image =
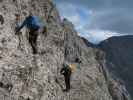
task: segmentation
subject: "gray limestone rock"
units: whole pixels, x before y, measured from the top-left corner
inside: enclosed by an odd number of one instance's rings
[[[82,39],[78,36],[76,30],[75,32],[74,27],[68,20],[62,21],[61,20],[57,10],[51,0],[1,0],[0,7],[0,15],[4,16],[4,21],[3,25],[0,25],[0,81],[5,85],[12,84],[12,87],[5,87],[1,86],[0,91],[0,100],[113,100],[109,93],[105,78],[103,73],[99,71],[98,66],[99,64],[95,58],[95,53],[93,48],[87,46]],[[47,33],[39,33],[39,36],[37,40],[37,48],[39,53],[37,55],[33,55],[31,46],[28,41],[28,31],[26,28],[22,29],[22,33],[19,40],[18,35],[15,35],[15,14],[18,13],[21,15],[21,21],[23,21],[28,14],[30,10],[35,15],[42,17],[47,23]],[[59,73],[63,63],[65,61],[73,62],[78,56],[82,61],[81,65],[81,69],[76,70],[72,73],[71,86],[71,90],[65,94],[62,90],[65,86],[63,76]]]

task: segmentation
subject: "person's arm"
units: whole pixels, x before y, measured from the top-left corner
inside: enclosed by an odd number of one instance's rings
[[[64,74],[64,69],[63,67],[60,71],[60,74]]]
[[[27,17],[22,24],[21,23],[20,27],[17,28],[16,32],[19,32],[27,23]]]

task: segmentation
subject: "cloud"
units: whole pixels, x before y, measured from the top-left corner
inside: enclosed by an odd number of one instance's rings
[[[97,30],[95,34],[96,39],[99,35],[99,39],[103,37],[103,40],[106,35],[102,35],[101,33],[101,36],[98,34],[102,32],[100,30],[104,31],[108,30],[110,33],[111,34],[116,35],[113,33],[125,34],[127,33],[131,35],[132,34],[133,34],[133,14],[132,9],[133,11],[133,0],[55,0],[56,3],[61,15],[66,17],[71,21],[73,22],[78,32],[83,36],[83,35],[86,36],[89,34],[90,30]],[[97,31],[99,30],[100,32]],[[105,33],[107,34],[106,31]]]
[[[99,10],[107,8],[127,8],[132,9],[133,1],[133,0],[54,0],[57,4],[68,3],[70,3],[74,5],[78,5],[79,7],[83,6],[84,7],[88,7],[86,8],[92,9]]]
[[[128,11],[127,13],[127,9],[121,8],[117,9],[118,10],[114,9],[108,9],[101,12],[97,12],[97,13],[94,18],[91,19],[90,21],[91,21],[89,25],[88,24],[86,28],[91,29],[99,29],[106,30],[115,31],[122,34],[129,33],[129,34],[133,34],[133,23],[132,25],[133,21],[132,14],[128,13],[131,12],[128,10],[129,12]]]
[[[84,34],[85,37],[91,42],[96,44],[104,40],[113,36],[120,36],[124,34],[122,34],[110,31],[104,30],[90,30],[88,33],[90,34]]]
[[[63,3],[61,4],[60,4],[57,6],[61,13],[61,16],[65,17],[72,22],[73,22],[73,24],[77,27],[75,28],[79,31],[83,29],[83,26],[87,24],[86,22],[88,22],[88,17],[89,19],[88,15],[89,16],[94,13],[90,10],[86,10],[85,8],[80,8],[76,5],[74,5],[67,3]]]

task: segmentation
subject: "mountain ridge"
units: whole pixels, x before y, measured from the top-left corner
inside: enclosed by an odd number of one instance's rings
[[[67,20],[61,20],[58,12],[55,6],[51,0],[2,0],[0,3],[0,11],[1,11],[0,15],[3,16],[4,20],[0,26],[0,55],[0,80],[1,84],[5,84],[0,86],[0,100],[86,100],[86,98],[90,100],[113,100],[109,92],[108,87],[104,75],[100,72],[98,67],[99,63],[95,58],[95,53],[93,48],[87,47],[83,40],[78,36],[76,31],[72,23]],[[32,53],[32,49],[29,43],[28,38],[28,31],[25,27],[21,32],[20,39],[15,33],[14,28],[15,30],[15,14],[20,12],[22,22],[31,11],[35,15],[45,19],[46,20],[47,28],[47,33],[39,33],[37,41],[37,48],[39,53],[35,55]],[[71,64],[78,56],[82,61],[81,68],[79,71],[78,69],[72,74],[71,85],[72,87],[70,91],[66,93],[62,92],[65,87],[64,78],[60,73],[60,70],[64,61],[69,61]],[[11,88],[7,86],[13,87]]]
[[[121,81],[122,80],[126,87],[129,93],[131,94],[131,95],[133,99],[133,91],[132,86],[133,82],[132,75],[132,69],[133,71],[132,66],[133,66],[132,59],[133,59],[132,55],[133,55],[132,51],[133,45],[132,47],[133,40],[133,36],[131,35],[127,35],[125,36],[115,36],[110,38],[106,40],[101,42],[98,46],[98,48],[102,49],[106,54],[106,58],[105,56],[106,61],[106,65],[111,74],[114,78],[118,77]]]

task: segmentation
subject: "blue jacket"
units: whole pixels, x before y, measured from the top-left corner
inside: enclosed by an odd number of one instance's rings
[[[39,28],[44,26],[44,23],[36,16],[28,16],[24,21],[22,24],[23,25],[18,26],[17,32],[18,31],[19,31],[25,26],[29,29],[39,29]]]

